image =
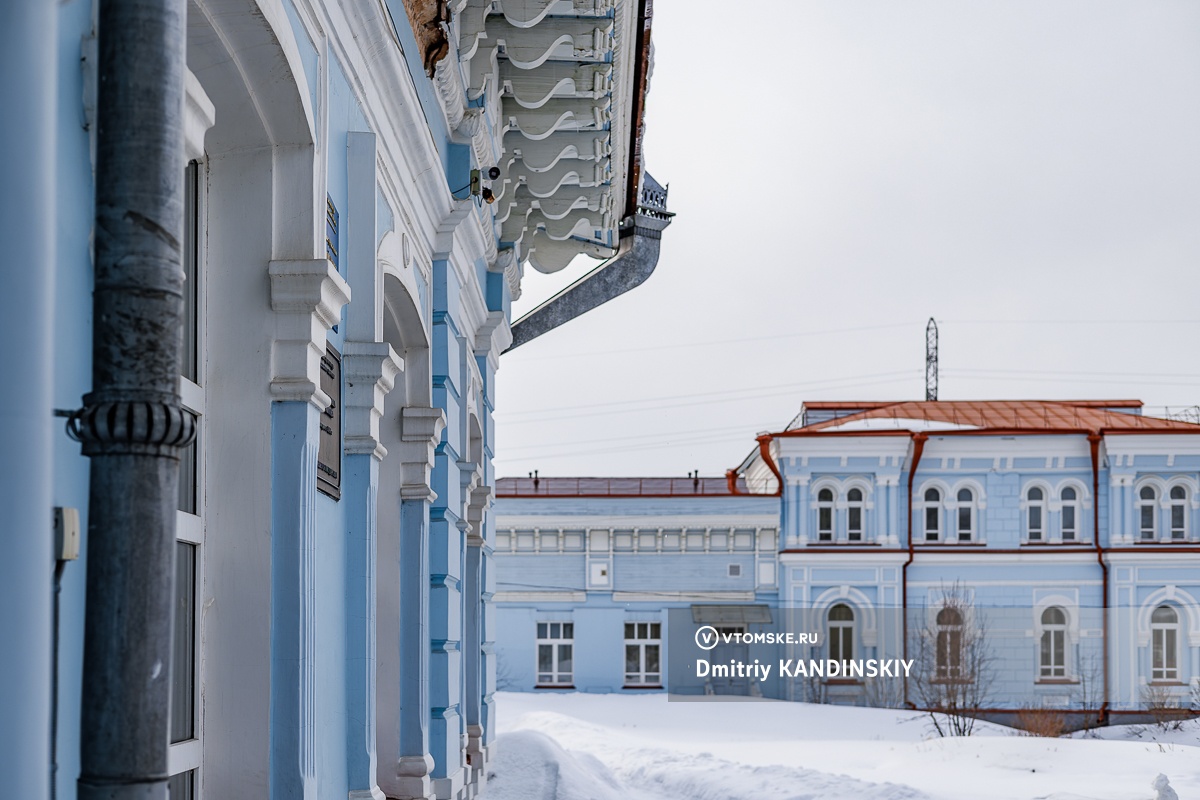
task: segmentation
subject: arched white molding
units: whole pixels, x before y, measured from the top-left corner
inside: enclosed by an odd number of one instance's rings
[[[1136,624],[1138,647],[1148,646],[1150,639],[1150,625],[1152,612],[1160,606],[1167,605],[1181,612],[1181,628],[1185,637],[1183,644],[1189,647],[1200,646],[1200,604],[1192,594],[1176,586],[1169,585],[1152,592],[1137,609]]]
[[[956,481],[953,485],[951,491],[951,502],[957,504],[956,498],[958,491],[964,488],[971,489],[974,493],[976,506],[981,510],[986,508],[987,499],[986,492],[982,483],[974,478],[963,478]]]
[[[878,642],[878,629],[877,612],[874,604],[867,595],[856,587],[845,585],[828,589],[816,597],[810,610],[814,616],[813,621],[823,629],[830,608],[840,602],[844,602],[854,610],[856,626],[860,619],[859,636],[864,647],[875,647]]]
[[[842,487],[840,481],[834,478],[827,477],[823,477],[813,481],[810,487],[810,508],[817,508],[817,497],[821,489],[830,489],[833,494],[833,499],[835,504],[842,496]]]
[[[383,319],[384,341],[391,345],[404,361],[403,386],[403,405],[429,406],[431,402],[430,342],[417,297],[399,277],[385,270],[383,285]]]
[[[864,508],[871,510],[874,506],[874,499],[875,487],[873,482],[865,478],[858,476],[854,476],[842,480],[842,490],[841,499],[845,500],[850,489],[857,488],[863,492],[864,500]]]
[[[1073,657],[1079,640],[1079,620],[1080,616],[1077,601],[1064,595],[1059,594],[1041,597],[1033,606],[1033,649],[1035,656],[1037,679],[1072,680],[1078,673],[1078,665]],[[1066,618],[1064,635],[1064,675],[1042,676],[1041,650],[1042,638],[1047,628],[1043,620],[1044,613],[1051,608],[1060,608]]]

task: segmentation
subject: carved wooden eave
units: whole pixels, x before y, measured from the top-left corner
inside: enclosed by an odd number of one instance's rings
[[[613,255],[618,245],[620,223],[628,213],[631,176],[639,171],[634,159],[649,68],[647,0],[462,0],[449,4],[451,20],[445,27],[458,50],[436,64],[433,77],[454,140],[470,144],[480,167],[497,166],[501,175],[488,185],[496,201],[479,216],[485,228],[490,220],[501,251],[512,248],[518,268],[505,277],[519,281],[519,263],[527,260],[541,272],[557,272],[582,252],[600,259]]]

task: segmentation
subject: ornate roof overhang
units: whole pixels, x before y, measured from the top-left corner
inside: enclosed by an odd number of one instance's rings
[[[512,248],[516,263],[527,259],[539,272],[557,272],[581,252],[602,259],[616,254],[622,220],[633,215],[638,196],[641,117],[650,68],[649,0],[458,0],[450,4],[450,21],[442,28],[455,45],[434,67],[434,80],[456,140],[470,144],[480,167],[497,166],[500,175],[487,186],[493,194],[494,233],[502,248]]]

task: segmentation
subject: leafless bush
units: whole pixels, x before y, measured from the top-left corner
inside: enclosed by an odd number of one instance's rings
[[[1179,700],[1169,687],[1161,684],[1148,684],[1141,689],[1141,697],[1146,710],[1154,720],[1154,724],[1163,732],[1181,730],[1185,722],[1193,716],[1188,709],[1182,707]]]
[[[1017,712],[1017,725],[1025,735],[1038,737],[1059,738],[1067,732],[1067,718],[1065,712],[1059,709],[1026,705]]]

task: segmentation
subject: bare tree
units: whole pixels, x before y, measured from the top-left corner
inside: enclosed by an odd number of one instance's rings
[[[943,587],[941,605],[931,611],[924,625],[915,627],[914,637],[915,673],[913,679],[916,697],[921,709],[929,713],[933,727],[939,736],[968,736],[972,734],[978,713],[986,704],[994,676],[992,669],[994,659],[989,648],[987,621],[979,609],[975,608],[966,589],[957,582],[948,587]]]

